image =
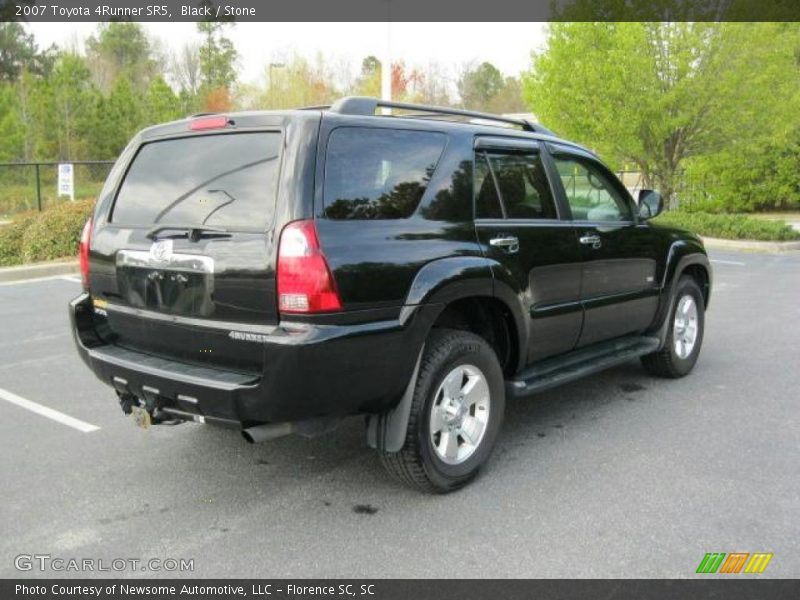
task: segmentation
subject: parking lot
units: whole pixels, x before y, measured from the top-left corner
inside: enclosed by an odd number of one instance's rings
[[[2,502],[0,506],[0,577],[41,576],[40,571],[16,571],[13,558],[23,553],[68,558],[194,559],[193,573],[121,571],[121,576],[285,577],[691,577],[706,552],[774,552],[764,577],[800,577],[800,256],[711,252],[715,279],[702,354],[694,373],[675,382],[649,378],[635,362],[508,406],[504,430],[490,465],[470,487],[449,496],[424,496],[390,481],[365,443],[362,422],[356,418],[333,433],[314,439],[290,437],[257,446],[247,445],[236,432],[193,423],[140,430],[119,411],[113,391],[96,380],[74,352],[65,305],[81,288],[76,278],[59,278],[0,286],[0,418]],[[34,412],[38,404],[59,411],[55,416]],[[63,414],[89,425],[80,429]],[[49,572],[50,576],[87,574]]]

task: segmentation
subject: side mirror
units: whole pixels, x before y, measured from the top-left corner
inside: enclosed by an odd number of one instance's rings
[[[655,217],[660,214],[663,210],[664,205],[662,196],[659,192],[652,190],[642,189],[638,191],[637,200],[637,204],[639,208],[639,218],[643,220],[647,220]]]

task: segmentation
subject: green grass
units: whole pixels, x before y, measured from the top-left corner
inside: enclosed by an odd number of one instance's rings
[[[702,236],[734,240],[777,241],[787,241],[800,240],[800,234],[784,221],[760,218],[748,215],[738,214],[717,214],[698,212],[670,211],[656,217],[653,222],[657,224],[661,224],[685,229]]]

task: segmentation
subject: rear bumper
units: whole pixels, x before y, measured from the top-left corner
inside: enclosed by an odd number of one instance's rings
[[[319,325],[295,322],[283,324],[257,342],[241,341],[264,348],[266,359],[262,374],[242,373],[180,362],[105,343],[95,329],[90,296],[86,292],[68,304],[74,340],[81,358],[102,382],[140,398],[157,397],[160,405],[226,425],[237,426],[381,412],[393,406],[400,399],[413,371],[416,359],[434,316],[434,306],[418,306],[403,319],[347,325]]]

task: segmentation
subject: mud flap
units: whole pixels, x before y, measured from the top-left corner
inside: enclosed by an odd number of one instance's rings
[[[415,387],[423,353],[425,349],[423,345],[416,362],[411,378],[401,399],[395,407],[387,412],[376,415],[367,416],[366,431],[367,445],[384,452],[398,452],[404,445]]]

